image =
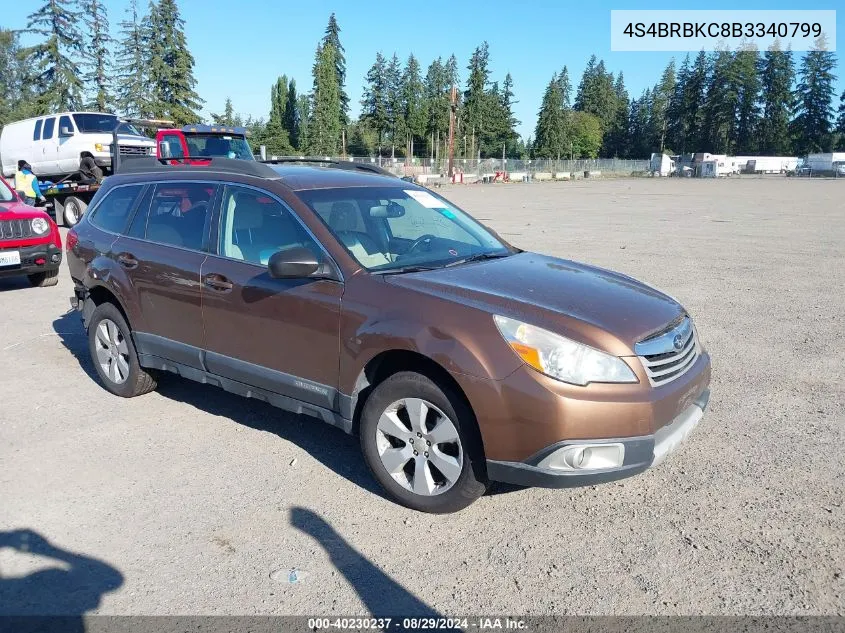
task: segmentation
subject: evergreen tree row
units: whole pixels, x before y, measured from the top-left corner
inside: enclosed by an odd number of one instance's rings
[[[242,118],[228,98],[221,114],[210,115],[215,123],[250,127],[252,145],[265,145],[270,154],[356,155],[442,158],[447,155],[452,86],[459,86],[454,146],[458,157],[585,158],[598,156],[642,159],[652,152],[704,152],[736,154],[796,155],[845,148],[845,92],[834,111],[835,56],[821,39],[797,64],[794,54],[776,46],[762,53],[753,49],[686,56],[678,68],[672,59],[655,85],[632,100],[626,90],[623,74],[608,71],[604,62],[592,55],[574,93],[567,67],[554,74],[544,93],[533,138],[523,142],[516,131],[514,81],[509,73],[499,83],[491,76],[489,46],[485,41],[472,53],[462,85],[457,57],[437,58],[426,67],[412,54],[404,62],[379,52],[365,77],[359,119],[350,121],[345,54],[337,21],[333,13],[315,52],[310,89],[298,92],[295,79],[282,75],[271,86],[267,118]],[[132,0],[113,39],[105,0],[47,0],[28,17],[27,30],[39,43],[22,49],[15,32],[0,29],[0,123],[61,110],[94,109],[138,117],[172,119],[178,125],[199,122],[203,100],[197,95],[191,55],[176,0],[151,0],[146,13]]]

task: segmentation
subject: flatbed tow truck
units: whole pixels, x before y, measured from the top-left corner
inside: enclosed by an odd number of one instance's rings
[[[247,141],[247,130],[243,127],[208,125],[188,125],[181,128],[163,127],[173,125],[173,121],[124,118],[119,117],[113,133],[113,147],[117,147],[117,130],[123,123],[129,123],[137,127],[156,130],[156,158],[176,163],[204,164],[213,156],[255,160]],[[75,172],[56,182],[50,184],[42,190],[57,223],[72,227],[78,222],[101,185],[101,181],[81,178],[79,172]],[[121,160],[133,160],[113,153],[112,171],[116,172],[120,167]]]

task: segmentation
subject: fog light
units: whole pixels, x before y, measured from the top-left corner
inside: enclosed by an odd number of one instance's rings
[[[608,443],[606,444],[581,444],[566,446],[555,451],[543,459],[538,465],[541,468],[556,470],[576,471],[581,470],[605,470],[623,466],[625,449],[624,444],[620,443]]]
[[[60,255],[57,253],[53,253],[51,256],[51,261],[54,263],[58,263],[60,259]]]

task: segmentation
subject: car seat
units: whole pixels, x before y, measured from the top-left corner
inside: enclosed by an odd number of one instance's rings
[[[328,221],[330,228],[334,231],[338,238],[359,262],[364,266],[371,267],[389,263],[388,257],[383,253],[373,238],[366,233],[356,230],[358,226],[358,212],[353,202],[340,201],[333,203]]]

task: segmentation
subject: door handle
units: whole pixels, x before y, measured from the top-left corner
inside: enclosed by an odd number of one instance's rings
[[[208,287],[215,290],[223,292],[231,291],[233,287],[233,283],[224,276],[222,275],[212,273],[205,276],[203,279],[204,284]]]
[[[134,258],[134,256],[128,253],[120,253],[116,258],[119,263],[125,268],[130,269],[135,269],[138,265],[138,260]]]

